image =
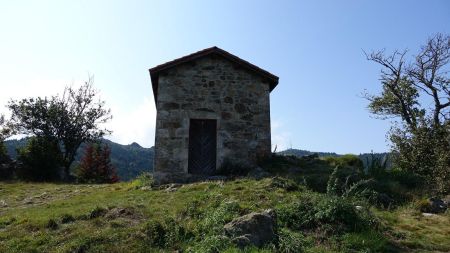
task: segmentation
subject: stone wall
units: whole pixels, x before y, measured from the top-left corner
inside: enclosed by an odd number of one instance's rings
[[[188,173],[189,123],[191,119],[217,119],[217,169],[227,158],[236,163],[253,164],[259,156],[264,156],[270,154],[271,145],[270,126],[269,83],[258,75],[240,67],[220,56],[211,55],[166,70],[159,75],[155,145],[155,171],[163,173]]]

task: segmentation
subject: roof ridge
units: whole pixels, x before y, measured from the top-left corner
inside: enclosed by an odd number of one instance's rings
[[[251,63],[216,46],[211,47],[207,48],[167,62],[156,66],[149,69],[155,101],[156,104],[157,98],[157,94],[158,80],[159,72],[176,66],[180,64],[188,62],[203,57],[212,53],[217,53],[221,55],[229,60],[241,65],[252,71],[253,71],[263,76],[269,80],[270,86],[270,92],[277,86],[279,78],[271,73]]]

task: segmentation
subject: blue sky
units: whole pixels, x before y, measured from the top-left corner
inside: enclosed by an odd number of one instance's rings
[[[0,113],[8,114],[4,106],[10,98],[52,95],[62,91],[65,85],[77,85],[91,74],[95,75],[95,86],[112,111],[114,118],[107,126],[115,132],[109,138],[125,145],[134,141],[148,147],[154,144],[155,111],[148,68],[214,45],[230,52],[280,77],[279,85],[271,94],[272,142],[279,150],[290,147],[318,151],[331,151],[342,153],[381,152],[389,149],[385,136],[390,123],[372,118],[366,109],[367,103],[360,95],[366,89],[370,92],[379,92],[379,66],[366,60],[362,50],[368,51],[385,48],[389,50],[408,48],[413,52],[430,36],[437,32],[450,33],[450,1],[251,1],[131,1],[19,1],[0,1]]]

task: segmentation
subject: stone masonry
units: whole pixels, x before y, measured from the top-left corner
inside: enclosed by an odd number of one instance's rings
[[[215,119],[217,124],[216,170],[227,160],[233,163],[248,166],[254,165],[258,158],[270,155],[271,149],[270,120],[270,109],[269,98],[270,92],[278,82],[278,78],[220,49],[214,47],[174,61],[164,68],[156,67],[150,70],[155,96],[157,111],[155,145],[154,175],[164,182],[179,181],[189,176],[188,160],[189,152],[189,135],[190,119]]]

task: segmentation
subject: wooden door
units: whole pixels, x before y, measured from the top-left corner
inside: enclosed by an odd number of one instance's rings
[[[217,126],[216,120],[208,119],[190,119],[189,138],[189,149],[188,172],[192,174],[212,175],[215,171],[216,167],[216,124]]]

